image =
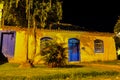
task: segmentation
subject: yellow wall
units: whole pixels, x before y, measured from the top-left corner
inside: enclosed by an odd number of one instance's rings
[[[81,51],[81,62],[85,62],[96,61],[105,61],[116,60],[116,54],[114,39],[112,37],[98,36],[90,36],[90,35],[86,37],[87,36],[82,35],[80,39],[81,41],[81,46],[80,44],[81,49],[80,53]],[[94,50],[94,40],[97,39],[103,40],[104,46],[104,52],[102,53],[95,53]],[[83,46],[85,49],[84,51],[82,48]]]
[[[50,37],[54,39],[59,42],[66,43],[66,47],[68,47],[68,40],[71,38],[78,38],[76,39],[80,40],[80,62],[84,62],[97,61],[103,61],[116,60],[116,52],[114,38],[113,40],[113,35],[106,33],[94,33],[90,32],[92,33],[86,32],[79,32],[63,31],[48,31],[44,30],[46,31],[37,31],[39,32],[37,33],[41,35],[38,35],[38,43],[39,41],[38,45],[39,43],[38,47],[39,49],[38,54],[40,50],[40,38],[45,37]],[[95,53],[94,50],[94,40],[97,39],[103,40],[104,44],[104,53]],[[82,49],[84,46],[85,50]],[[68,52],[67,54],[67,55],[69,59]]]
[[[16,62],[25,62],[26,60],[26,51],[27,53],[26,45],[27,47],[26,40],[27,36],[25,34],[27,33],[24,31],[18,31],[20,32],[16,32],[16,36],[15,47],[14,60]]]
[[[80,40],[80,48],[79,46],[80,54],[80,61],[77,62],[82,62],[99,61],[103,61],[116,60],[116,54],[115,43],[113,38],[113,34],[107,33],[90,32],[86,32],[82,31],[83,32],[71,31],[66,31],[50,30],[37,30],[37,36],[36,53],[37,55],[35,57],[35,63],[42,63],[43,61],[41,56],[40,55],[40,39],[44,37],[50,37],[54,39],[59,42],[64,43],[66,43],[66,45],[64,46],[68,47],[68,40],[71,38],[75,38],[79,40]],[[20,30],[22,31],[16,31],[16,36],[15,49],[14,58],[14,62],[24,62],[26,61],[27,45],[27,36],[26,31]],[[94,53],[94,40],[97,39],[103,40],[104,46],[104,53]],[[34,38],[32,32],[31,33],[29,37],[29,47],[28,56],[31,60],[32,56],[33,58],[35,45],[34,42]],[[67,53],[66,53],[68,58],[69,58],[68,54],[68,50],[67,49]]]

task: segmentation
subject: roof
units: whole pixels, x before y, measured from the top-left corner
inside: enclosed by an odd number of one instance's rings
[[[79,31],[75,30],[74,31],[72,30],[73,31],[69,30],[57,29],[50,29],[52,30],[48,29],[39,29],[38,27],[37,31],[40,32],[44,31],[49,32],[58,32],[67,33],[65,32],[69,33],[73,33],[78,34],[84,33],[84,35],[89,35],[93,36],[91,35],[96,36],[115,36],[115,33],[105,32],[89,31],[77,30]],[[1,30],[9,30],[14,31],[12,30],[19,31],[27,31],[27,28],[20,27],[16,26],[4,26],[6,27],[2,27]],[[32,30],[32,28],[29,29]]]
[[[82,27],[75,25],[66,23],[62,23],[56,24],[58,23],[53,23],[52,26],[51,30],[52,29],[59,29],[64,30],[77,31],[87,31],[89,30],[84,27]]]

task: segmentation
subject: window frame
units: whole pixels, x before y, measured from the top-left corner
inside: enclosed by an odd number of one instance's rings
[[[103,40],[97,39],[95,40],[94,41],[94,52],[97,53],[104,53],[104,44]]]

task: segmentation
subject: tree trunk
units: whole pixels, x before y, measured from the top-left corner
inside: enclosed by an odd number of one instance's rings
[[[35,16],[33,16],[33,30],[34,42],[34,48],[33,57],[32,57],[34,60],[36,53],[36,41],[37,43],[36,38],[36,27]]]

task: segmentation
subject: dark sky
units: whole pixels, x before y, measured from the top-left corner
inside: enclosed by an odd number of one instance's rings
[[[63,18],[62,22],[66,23],[70,23],[76,25],[87,28],[88,29],[97,30],[95,31],[109,32],[113,32],[114,25],[116,24],[118,17],[120,14],[120,8],[118,2],[111,2],[113,1],[105,2],[99,2],[96,0],[98,2],[90,2],[91,0],[85,2],[84,0],[84,2],[79,0],[64,0],[63,3]]]

